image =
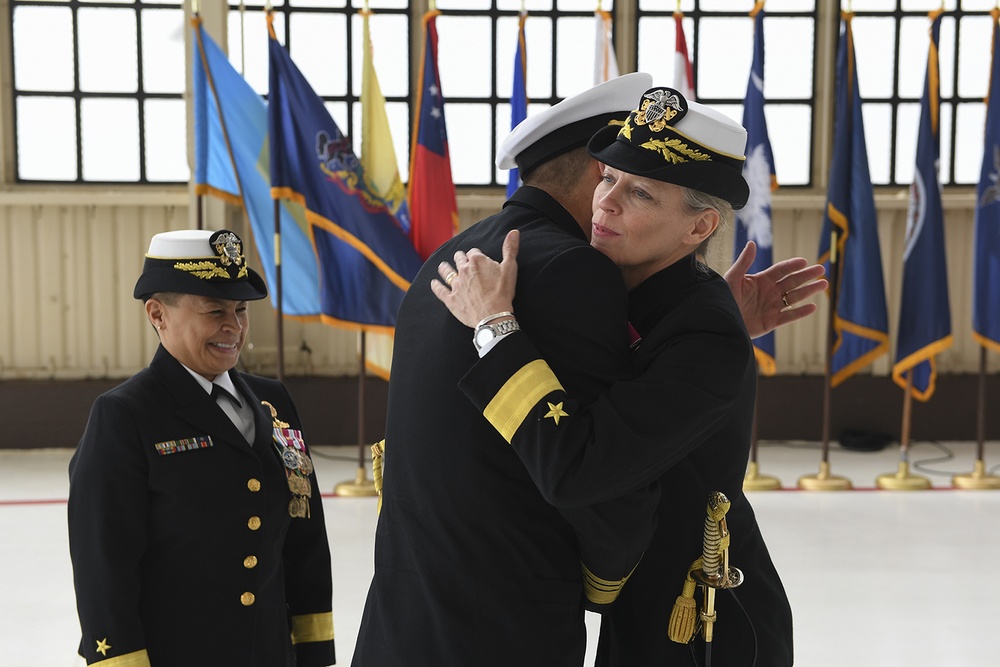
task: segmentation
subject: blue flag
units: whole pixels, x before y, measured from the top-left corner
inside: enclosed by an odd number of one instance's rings
[[[511,106],[511,126],[512,130],[527,117],[526,70],[526,44],[524,30],[527,13],[522,13],[519,20],[518,37],[513,73],[513,88],[510,102]],[[516,167],[508,171],[507,197],[511,196],[521,183],[519,171]]]
[[[196,168],[195,173],[195,190],[197,194],[210,194],[243,208],[249,221],[272,302],[276,306],[277,293],[274,245],[274,212],[268,163],[267,110],[264,101],[232,66],[226,56],[202,27],[200,17],[193,20],[193,78]],[[285,315],[301,317],[320,317],[319,279],[315,254],[302,219],[298,220],[284,204],[279,209],[282,233],[282,310]]]
[[[270,156],[272,196],[293,199],[305,208],[320,267],[320,295],[323,321],[336,326],[388,333],[394,325],[399,303],[421,264],[420,259],[401,226],[390,212],[385,201],[368,191],[361,163],[325,107],[269,28],[270,91],[268,120],[271,140]]]
[[[911,373],[912,396],[926,402],[935,391],[936,371],[935,356],[952,344],[946,268],[942,204],[938,173],[939,151],[939,97],[938,46],[941,11],[931,12],[930,40],[926,79],[922,98],[914,179],[910,189],[904,252],[903,280],[896,357],[892,372],[893,380],[904,389],[908,386],[906,374]]]
[[[980,180],[978,184],[975,217],[974,275],[973,300],[973,337],[984,347],[1000,352],[1000,99],[1000,50],[998,46],[998,21],[1000,10],[994,9],[991,13],[993,28],[992,50],[993,54],[986,119],[984,153]]]
[[[758,5],[751,14],[754,19],[754,51],[745,100],[742,123],[747,131],[746,158],[743,169],[743,175],[750,187],[750,197],[745,207],[737,212],[734,245],[734,257],[738,256],[748,241],[753,240],[757,247],[756,257],[748,272],[755,273],[770,267],[773,261],[772,206],[771,192],[777,187],[773,157],[764,112],[764,45],[762,5]],[[768,376],[775,374],[775,337],[773,331],[753,340],[754,351],[760,373]]]
[[[845,13],[838,49],[835,112],[834,146],[826,208],[820,240],[819,261],[825,265],[832,284],[830,290],[835,332],[830,370],[831,386],[835,387],[888,350],[887,312],[873,189],[870,178],[863,122],[861,99],[858,90],[851,22],[852,14]],[[835,233],[836,245],[831,249],[831,237]]]

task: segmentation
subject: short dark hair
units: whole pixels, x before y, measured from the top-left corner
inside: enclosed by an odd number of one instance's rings
[[[521,175],[524,184],[534,186],[552,192],[570,192],[584,176],[586,170],[592,159],[589,155],[585,146],[581,146],[541,163],[526,173]]]

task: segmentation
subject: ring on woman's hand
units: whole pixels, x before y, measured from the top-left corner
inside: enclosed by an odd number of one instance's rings
[[[444,282],[449,286],[455,277],[458,275],[456,271],[452,271],[445,277]],[[786,304],[787,306],[787,301]]]
[[[785,307],[790,307],[790,305],[787,299],[788,292],[784,292],[782,295],[782,300],[784,304]]]

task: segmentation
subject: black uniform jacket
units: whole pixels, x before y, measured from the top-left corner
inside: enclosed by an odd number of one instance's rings
[[[290,489],[273,437],[272,414],[260,401],[268,400],[291,429],[301,429],[298,415],[286,388],[277,381],[229,371],[235,386],[254,409],[256,436],[252,447],[215,401],[169,353],[160,346],[148,368],[96,399],[84,434],[70,464],[69,535],[78,609],[82,628],[81,653],[90,665],[138,667],[319,666],[334,664],[331,563],[320,492],[313,472],[310,518],[292,518],[289,513]]]
[[[708,494],[721,490],[732,503],[726,519],[731,536],[730,563],[746,573],[744,586],[718,595],[713,647],[713,666],[779,666],[792,664],[791,614],[787,598],[742,488],[749,453],[756,384],[752,347],[728,286],[717,274],[697,270],[692,260],[683,260],[655,275],[629,293],[630,319],[642,338],[634,353],[635,379],[615,384],[611,391],[584,409],[570,393],[554,390],[514,414],[491,414],[489,407],[514,386],[523,394],[550,381],[536,366],[542,356],[532,344],[533,330],[528,326],[502,340],[463,380],[463,390],[508,437],[538,486],[555,503],[595,502],[659,478],[661,493],[658,526],[653,541],[615,603],[604,616],[598,656],[599,665],[691,665],[691,648],[669,640],[666,626],[675,600],[681,593],[689,566],[701,553]],[[563,405],[558,423],[551,416],[553,403]]]
[[[478,359],[469,328],[454,319],[428,288],[441,260],[452,261],[455,250],[477,248],[498,259],[506,232],[521,229],[515,309],[522,325],[540,333],[535,340],[565,383],[584,397],[596,397],[610,382],[628,375],[625,289],[619,272],[608,259],[590,247],[576,222],[554,199],[536,188],[521,187],[498,214],[478,223],[444,245],[425,263],[402,302],[397,321],[389,391],[381,509],[375,539],[375,573],[365,607],[353,662],[356,667],[435,665],[580,667],[585,650],[584,587],[577,533],[605,547],[604,533],[618,528],[604,512],[570,509],[577,534],[561,513],[544,500],[515,453],[458,389],[459,381]],[[641,491],[637,502],[649,504],[643,527],[635,527],[633,535],[648,531],[658,496]],[[616,565],[623,570],[635,547],[622,543]]]

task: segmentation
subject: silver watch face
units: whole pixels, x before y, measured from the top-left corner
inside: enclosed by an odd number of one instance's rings
[[[480,348],[496,337],[495,331],[489,327],[485,326],[478,329],[475,333],[474,342]]]

